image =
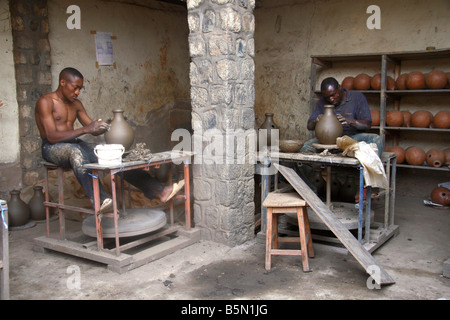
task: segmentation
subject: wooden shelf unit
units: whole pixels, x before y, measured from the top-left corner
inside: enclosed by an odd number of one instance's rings
[[[450,141],[450,129],[423,128],[405,127],[390,127],[386,125],[387,102],[393,103],[393,110],[401,110],[401,105],[402,99],[412,97],[412,98],[425,97],[431,101],[437,97],[446,99],[448,96],[448,103],[445,109],[450,111],[450,89],[443,89],[435,90],[431,89],[417,90],[387,90],[386,85],[386,80],[387,76],[391,76],[395,81],[402,73],[402,62],[424,62],[416,69],[422,69],[423,74],[434,69],[430,65],[439,60],[445,61],[446,68],[440,70],[450,73],[450,49],[445,49],[405,52],[398,52],[367,54],[331,55],[312,55],[311,68],[310,113],[314,110],[317,98],[321,91],[316,88],[320,85],[317,75],[320,69],[332,69],[340,64],[342,65],[354,63],[362,64],[368,63],[379,66],[377,72],[366,72],[370,77],[377,73],[381,74],[381,90],[360,90],[369,98],[379,98],[380,125],[372,128],[378,132],[382,139],[384,147],[386,144],[386,140],[392,141],[393,145],[398,145],[400,137],[415,131],[435,134],[439,134],[439,140],[443,140],[441,150],[450,147],[450,144],[445,145],[445,141]],[[450,171],[450,167],[447,166],[439,168],[430,167],[425,165],[421,166],[412,166],[405,164],[397,164],[401,168],[417,168],[424,169]],[[333,76],[332,70],[327,76]]]

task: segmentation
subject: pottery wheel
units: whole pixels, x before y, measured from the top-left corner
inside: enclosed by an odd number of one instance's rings
[[[313,147],[317,149],[325,149],[332,150],[339,149],[337,145],[338,144],[329,145],[317,143],[315,143],[311,145],[313,146]]]
[[[161,209],[145,208],[137,208],[135,209],[126,209],[126,215],[119,215],[118,224],[118,231],[119,237],[127,237],[145,234],[159,229],[165,226],[167,222],[166,214]],[[104,217],[101,220],[102,234],[104,238],[115,238],[114,218]],[[95,216],[89,216],[82,222],[82,232],[87,235],[92,237],[96,237],[96,233]]]
[[[338,203],[333,203],[333,207],[332,211],[336,216],[344,225],[348,230],[358,229],[359,210],[355,206],[354,204],[350,203],[336,202]],[[327,226],[311,208],[307,207],[308,216],[311,229],[322,230],[330,230]],[[298,222],[296,213],[286,213],[286,219],[288,223],[294,225],[298,225]],[[375,211],[371,210],[371,221],[373,221]],[[363,225],[364,225],[366,210],[364,210],[363,215]]]

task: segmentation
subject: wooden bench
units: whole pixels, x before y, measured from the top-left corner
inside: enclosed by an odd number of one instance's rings
[[[314,255],[307,211],[306,202],[296,193],[278,193],[274,192],[268,194],[262,205],[267,208],[266,252],[265,266],[266,270],[270,270],[271,266],[271,255],[302,255],[303,271],[310,272],[308,256],[312,258]],[[295,213],[297,214],[299,230],[299,237],[278,237],[278,214]],[[299,242],[300,246],[300,250],[286,249],[279,249],[278,242]]]

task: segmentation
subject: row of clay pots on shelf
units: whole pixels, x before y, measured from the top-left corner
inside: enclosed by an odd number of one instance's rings
[[[435,89],[450,89],[450,72],[446,72],[439,70],[435,70],[425,74],[421,72],[417,71],[402,74],[395,80],[390,76],[386,76],[386,86],[387,90],[412,90]],[[371,77],[363,72],[355,77],[349,76],[345,77],[341,84],[345,88],[349,90],[381,90],[381,74],[379,73]]]
[[[450,165],[450,148],[442,150],[435,148],[433,148],[426,152],[419,147],[414,146],[404,149],[398,146],[387,146],[384,151],[395,153],[397,158],[397,163],[399,164],[406,163],[410,165],[420,166],[426,164],[432,167],[440,167],[444,165]]]
[[[408,127],[429,128],[450,129],[450,111],[440,111],[434,115],[430,112],[426,110],[420,110],[415,112],[411,114],[410,112],[405,110],[401,111],[392,110],[386,113],[386,122],[387,126],[396,127]],[[379,110],[371,110],[372,124],[374,126],[378,126],[380,123],[380,114]]]

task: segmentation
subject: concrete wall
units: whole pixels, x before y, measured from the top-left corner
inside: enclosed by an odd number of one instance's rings
[[[148,111],[161,106],[175,99],[189,97],[189,57],[187,37],[188,33],[186,9],[180,6],[171,6],[165,10],[116,2],[79,0],[48,0],[50,31],[49,39],[52,49],[52,64],[53,86],[56,90],[60,70],[65,67],[72,66],[79,69],[85,77],[85,89],[79,97],[93,118],[104,118],[112,117],[112,109],[123,108],[128,119],[134,124],[143,124],[143,120]],[[109,66],[96,67],[95,39],[91,31],[104,32],[111,32],[117,39],[113,41],[114,58],[116,63],[116,68]],[[78,5],[81,11],[81,30],[69,30],[66,26],[66,22],[70,15],[65,12],[69,5]]]

